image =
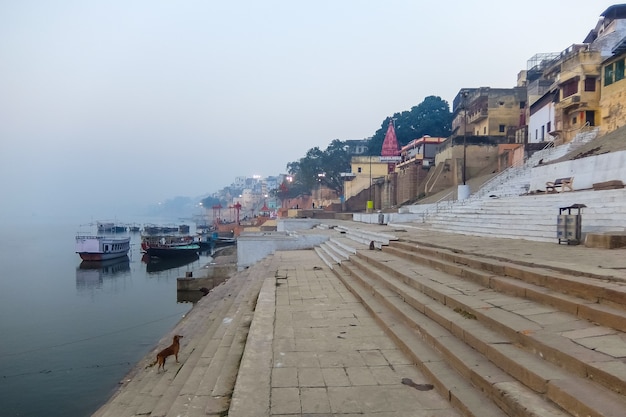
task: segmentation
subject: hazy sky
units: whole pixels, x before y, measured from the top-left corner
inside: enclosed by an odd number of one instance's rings
[[[130,205],[155,203],[175,196],[195,197],[227,187],[236,176],[273,175],[285,172],[286,163],[300,159],[312,147],[324,148],[334,139],[361,139],[373,135],[385,117],[411,108],[432,94],[450,102],[461,88],[487,86],[506,89],[515,86],[517,75],[535,53],[558,52],[582,40],[597,23],[600,13],[616,2],[580,0],[475,1],[361,0],[272,1],[154,0],[0,0],[0,220],[23,214],[37,217],[48,211],[77,213],[85,218],[121,216]]]

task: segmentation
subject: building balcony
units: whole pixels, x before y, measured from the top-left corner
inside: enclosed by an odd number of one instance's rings
[[[488,116],[488,109],[482,109],[477,112],[468,115],[468,119],[467,122],[470,123],[475,123],[482,120],[487,118]]]
[[[581,98],[580,94],[575,94],[561,100],[558,104],[558,106],[564,110],[567,110],[573,107],[578,107],[582,105]]]

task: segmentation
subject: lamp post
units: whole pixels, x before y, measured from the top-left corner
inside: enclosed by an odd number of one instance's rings
[[[369,200],[372,201],[372,155],[369,155],[369,179],[370,183],[369,190]]]
[[[458,200],[464,200],[468,198],[470,194],[470,190],[468,185],[466,185],[467,177],[466,171],[467,159],[467,105],[468,91],[461,91],[462,104],[463,112],[463,156],[462,179],[462,185],[458,185],[457,196]]]
[[[318,208],[321,208],[321,204],[320,201],[322,201],[322,182],[325,177],[325,172],[324,172],[316,174],[318,175],[319,190],[318,191]],[[314,205],[313,208],[315,208]]]
[[[463,164],[462,179],[463,185],[466,185],[466,179],[467,179],[466,175],[467,153],[467,142],[466,144],[467,134],[466,130],[467,126],[467,98],[468,92],[463,90],[462,95],[463,101],[462,99],[464,114],[463,127]]]
[[[369,155],[369,182],[370,180],[369,189],[369,198],[367,203],[366,212],[368,212],[369,213],[373,211],[374,207],[374,203],[372,199],[372,155]]]

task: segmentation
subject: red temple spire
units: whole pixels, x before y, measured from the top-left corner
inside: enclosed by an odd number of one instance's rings
[[[381,154],[381,160],[386,158],[389,160],[388,167],[388,173],[394,173],[396,163],[400,158],[401,153],[397,139],[393,123],[393,119],[390,118],[387,131],[382,145]],[[392,163],[391,160],[396,160]]]
[[[400,151],[394,127],[393,123],[393,119],[390,118],[387,131],[382,145],[381,156],[400,156]]]

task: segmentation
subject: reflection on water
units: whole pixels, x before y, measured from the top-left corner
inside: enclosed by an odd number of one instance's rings
[[[182,256],[174,258],[163,259],[163,258],[150,257],[149,255],[145,254],[142,257],[142,262],[146,264],[146,271],[149,273],[153,273],[167,270],[182,267],[194,262],[198,260],[199,256],[196,252],[187,256]]]
[[[0,246],[0,334],[7,335],[0,344],[0,417],[58,417],[91,415],[110,397],[126,374],[157,344],[161,337],[171,331],[192,306],[176,301],[176,278],[185,275],[186,268],[195,269],[210,262],[210,258],[203,254],[194,264],[158,273],[148,273],[141,259],[139,233],[131,234],[131,249],[127,257],[101,262],[82,262],[75,250],[76,225],[72,223],[51,222],[33,218],[33,222],[3,222],[0,226],[2,233]],[[24,294],[28,300],[26,308]]]
[[[76,285],[77,289],[100,288],[105,278],[109,279],[130,274],[130,261],[127,255],[119,258],[102,261],[82,261],[76,270]]]

